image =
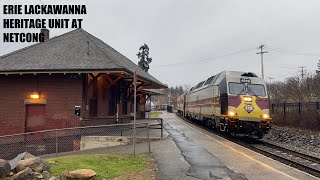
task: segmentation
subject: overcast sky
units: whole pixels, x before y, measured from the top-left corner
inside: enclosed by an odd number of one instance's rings
[[[298,66],[306,66],[306,71],[314,74],[320,54],[320,40],[319,36],[320,30],[320,0],[314,0],[303,1],[299,0],[240,0],[125,0],[42,0],[46,4],[86,4],[88,14],[84,16],[57,15],[58,18],[84,18],[83,29],[102,40],[136,63],[139,62],[136,55],[140,46],[145,42],[150,48],[150,55],[153,59],[149,72],[162,82],[171,85],[195,84],[223,70],[251,71],[261,75],[261,69],[260,56],[256,54],[258,45],[266,44],[266,49],[269,53],[265,55],[265,77],[272,77],[279,81],[291,76],[299,74]],[[2,28],[2,18],[13,18],[13,15],[2,15],[3,4],[41,4],[40,0],[1,0],[1,31],[9,32]],[[2,33],[0,33],[0,56],[30,44],[6,43],[2,43]],[[50,29],[51,37],[70,31],[72,29]],[[31,15],[14,15],[15,18],[35,18]],[[36,18],[55,18],[53,15],[37,15]],[[21,30],[25,32],[36,32],[39,30]]]

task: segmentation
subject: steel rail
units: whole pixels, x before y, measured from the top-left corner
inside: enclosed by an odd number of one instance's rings
[[[247,148],[264,155],[278,161],[290,166],[298,169],[308,173],[317,177],[320,177],[320,170],[319,168],[315,168],[310,165],[313,163],[317,163],[313,161],[309,163],[309,165],[293,160],[295,158],[288,158],[289,155],[286,155],[282,156],[276,153],[265,148],[263,147],[267,147],[263,145],[260,147],[257,146],[252,144],[242,143],[237,142],[237,144],[241,145]],[[298,156],[295,157],[302,157],[306,155],[298,152],[295,152],[295,154],[301,154]],[[283,148],[278,146],[279,147],[273,149],[277,150]],[[290,155],[294,155],[290,153]],[[302,159],[306,160],[303,158],[302,158]]]
[[[320,165],[320,158],[308,155],[304,153],[299,152],[294,150],[289,149],[284,147],[278,146],[274,144],[264,141],[260,141],[263,145],[271,148],[275,149],[292,154],[295,156],[305,159],[309,161],[311,161]]]

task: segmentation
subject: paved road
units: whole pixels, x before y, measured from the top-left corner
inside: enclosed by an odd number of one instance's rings
[[[233,143],[211,133],[205,131],[182,120],[174,114],[164,113],[160,116],[165,120],[165,128],[169,138],[159,142],[153,142],[152,147],[152,153],[156,160],[159,168],[158,179],[182,179],[186,180],[191,179],[256,179],[262,180],[279,179],[319,179],[313,176],[296,169],[283,164]]]

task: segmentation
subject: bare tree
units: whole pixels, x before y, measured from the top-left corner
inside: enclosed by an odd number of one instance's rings
[[[182,86],[185,93],[189,91],[190,90],[192,86],[188,84],[186,84],[182,85]]]
[[[302,80],[301,76],[296,76],[288,78],[283,82],[275,82],[271,84],[267,85],[269,86],[269,92],[271,100],[274,103],[285,102],[306,102],[319,101],[320,99],[320,75],[306,74]]]

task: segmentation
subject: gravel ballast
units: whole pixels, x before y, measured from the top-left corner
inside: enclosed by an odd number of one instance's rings
[[[272,128],[267,135],[264,136],[264,141],[293,150],[306,154],[316,157],[320,158],[320,131],[314,131],[302,130],[293,128],[274,126],[272,126]]]

